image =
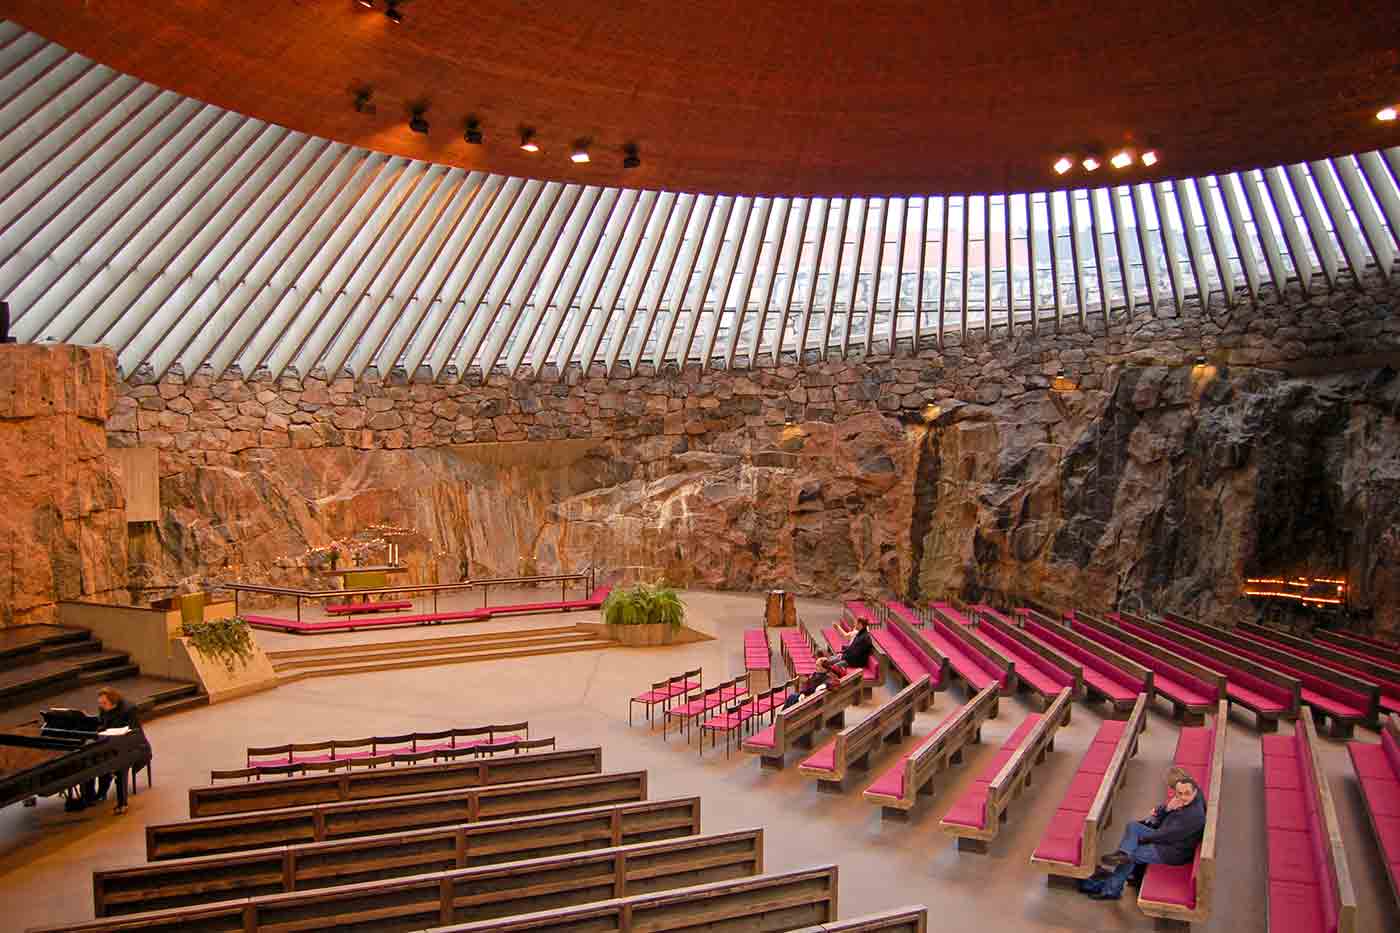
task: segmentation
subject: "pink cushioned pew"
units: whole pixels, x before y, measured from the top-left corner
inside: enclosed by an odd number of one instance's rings
[[[1219,700],[1226,697],[1226,679],[1223,674],[1150,642],[1145,641],[1086,615],[1071,614],[1068,624],[1071,631],[1143,666],[1152,672],[1154,693],[1173,703],[1174,715],[1188,725],[1199,724],[1207,712],[1213,711]]]
[[[1018,682],[1037,696],[1043,710],[1061,690],[1069,689],[1073,698],[1081,696],[1084,689],[1082,668],[1059,653],[1057,649],[1040,642],[1013,625],[1010,620],[989,606],[973,606],[972,610],[974,614],[976,634],[1015,665]]]
[[[1139,694],[1146,693],[1150,699],[1153,693],[1153,672],[1145,666],[1030,609],[1022,608],[1014,612],[1022,630],[1081,666],[1086,693],[1110,703],[1114,716],[1122,718],[1130,714]]]
[[[920,630],[896,613],[891,615],[889,623],[880,628],[871,630],[873,641],[889,660],[890,669],[908,686],[926,675],[929,679],[933,690],[940,690],[948,685],[948,662],[927,640]]]
[[[1382,727],[1380,744],[1349,742],[1347,747],[1362,793],[1371,826],[1387,869],[1394,897],[1400,904],[1400,716],[1392,714],[1386,717]]]

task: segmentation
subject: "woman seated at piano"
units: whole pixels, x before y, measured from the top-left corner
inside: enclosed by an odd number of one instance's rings
[[[150,756],[149,743],[145,741],[144,735],[137,711],[114,687],[102,687],[98,692],[98,702],[97,730],[99,734],[107,730],[124,729],[140,734],[147,750],[147,761]],[[120,815],[126,813],[128,802],[127,769],[123,768],[120,772],[105,774],[99,779],[90,780],[82,788],[81,800],[74,809],[81,809],[105,800],[111,786],[115,781],[117,792],[117,803],[114,813]]]

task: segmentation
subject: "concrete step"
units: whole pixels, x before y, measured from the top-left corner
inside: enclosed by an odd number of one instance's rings
[[[609,640],[582,636],[559,644],[509,647],[430,653],[414,657],[375,660],[349,657],[315,666],[285,670],[277,668],[280,685],[307,678],[376,671],[454,664],[583,651],[599,650],[616,647],[619,643]]]
[[[511,642],[534,637],[543,637],[579,633],[574,625],[565,625],[533,629],[510,630],[456,635],[431,638],[408,639],[336,646],[317,647],[272,651],[267,652],[268,658],[275,663],[280,660],[302,657],[346,655],[358,654],[366,650],[395,649],[407,647],[420,648],[426,646],[446,647],[490,644],[504,641]]]
[[[444,654],[454,654],[522,648],[536,648],[575,643],[581,640],[595,640],[596,636],[571,630],[567,632],[540,637],[500,639],[485,643],[444,645],[436,642],[425,642],[402,644],[386,649],[379,645],[363,645],[359,651],[301,655],[293,658],[271,658],[275,670],[332,665],[345,661],[395,660]]]

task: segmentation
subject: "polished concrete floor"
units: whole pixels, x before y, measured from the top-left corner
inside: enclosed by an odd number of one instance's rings
[[[90,871],[141,861],[144,824],[186,817],[186,787],[206,781],[208,769],[237,766],[245,745],[529,718],[532,735],[556,735],[562,745],[602,745],[607,770],[648,768],[652,798],[702,794],[705,831],[765,826],[766,868],[776,870],[839,862],[841,917],[917,902],[929,905],[932,931],[1074,931],[1151,929],[1130,898],[1114,903],[1092,902],[1069,890],[1051,886],[1027,861],[1101,719],[1093,709],[1077,703],[1074,716],[988,855],[960,853],[937,821],[1029,708],[1020,699],[1003,703],[1000,717],[986,726],[983,745],[942,779],[937,795],[921,803],[908,824],[887,823],[858,795],[869,777],[842,796],[824,795],[791,764],[781,773],[761,772],[752,756],[714,754],[627,722],[627,697],[658,677],[703,665],[706,683],[743,671],[740,630],[760,622],[761,596],[693,592],[686,596],[692,625],[718,639],[675,648],[623,649],[320,679],[154,721],[148,730],[156,752],[154,789],[135,796],[130,814],[117,819],[107,810],[66,815],[56,799],[0,811],[0,930],[20,930],[38,923],[91,919]],[[1222,815],[1216,914],[1197,929],[1235,933],[1266,929],[1264,818],[1259,739],[1246,717],[1231,722]],[[1326,740],[1323,757],[1336,799],[1360,908],[1360,933],[1400,930],[1400,913],[1392,898],[1344,747]],[[1160,780],[1174,749],[1176,727],[1156,710],[1129,775],[1119,821],[1150,809],[1161,793]],[[917,717],[915,736],[925,734],[963,698],[957,690],[939,695],[933,711]],[[815,629],[838,616],[837,603],[802,601],[803,622]],[[489,624],[398,630],[395,637],[428,637],[499,627]],[[550,617],[555,623],[591,620],[589,612]],[[312,639],[281,636],[276,647],[306,644]],[[361,636],[324,636],[326,644]],[[888,749],[877,770],[898,753]]]

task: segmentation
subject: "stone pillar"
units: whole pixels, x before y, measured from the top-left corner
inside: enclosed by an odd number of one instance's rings
[[[127,537],[123,487],[119,473],[108,459],[105,423],[113,404],[116,381],[114,355],[105,348],[47,344],[0,344],[0,503],[0,626],[57,620],[57,601],[80,598],[127,603]]]

